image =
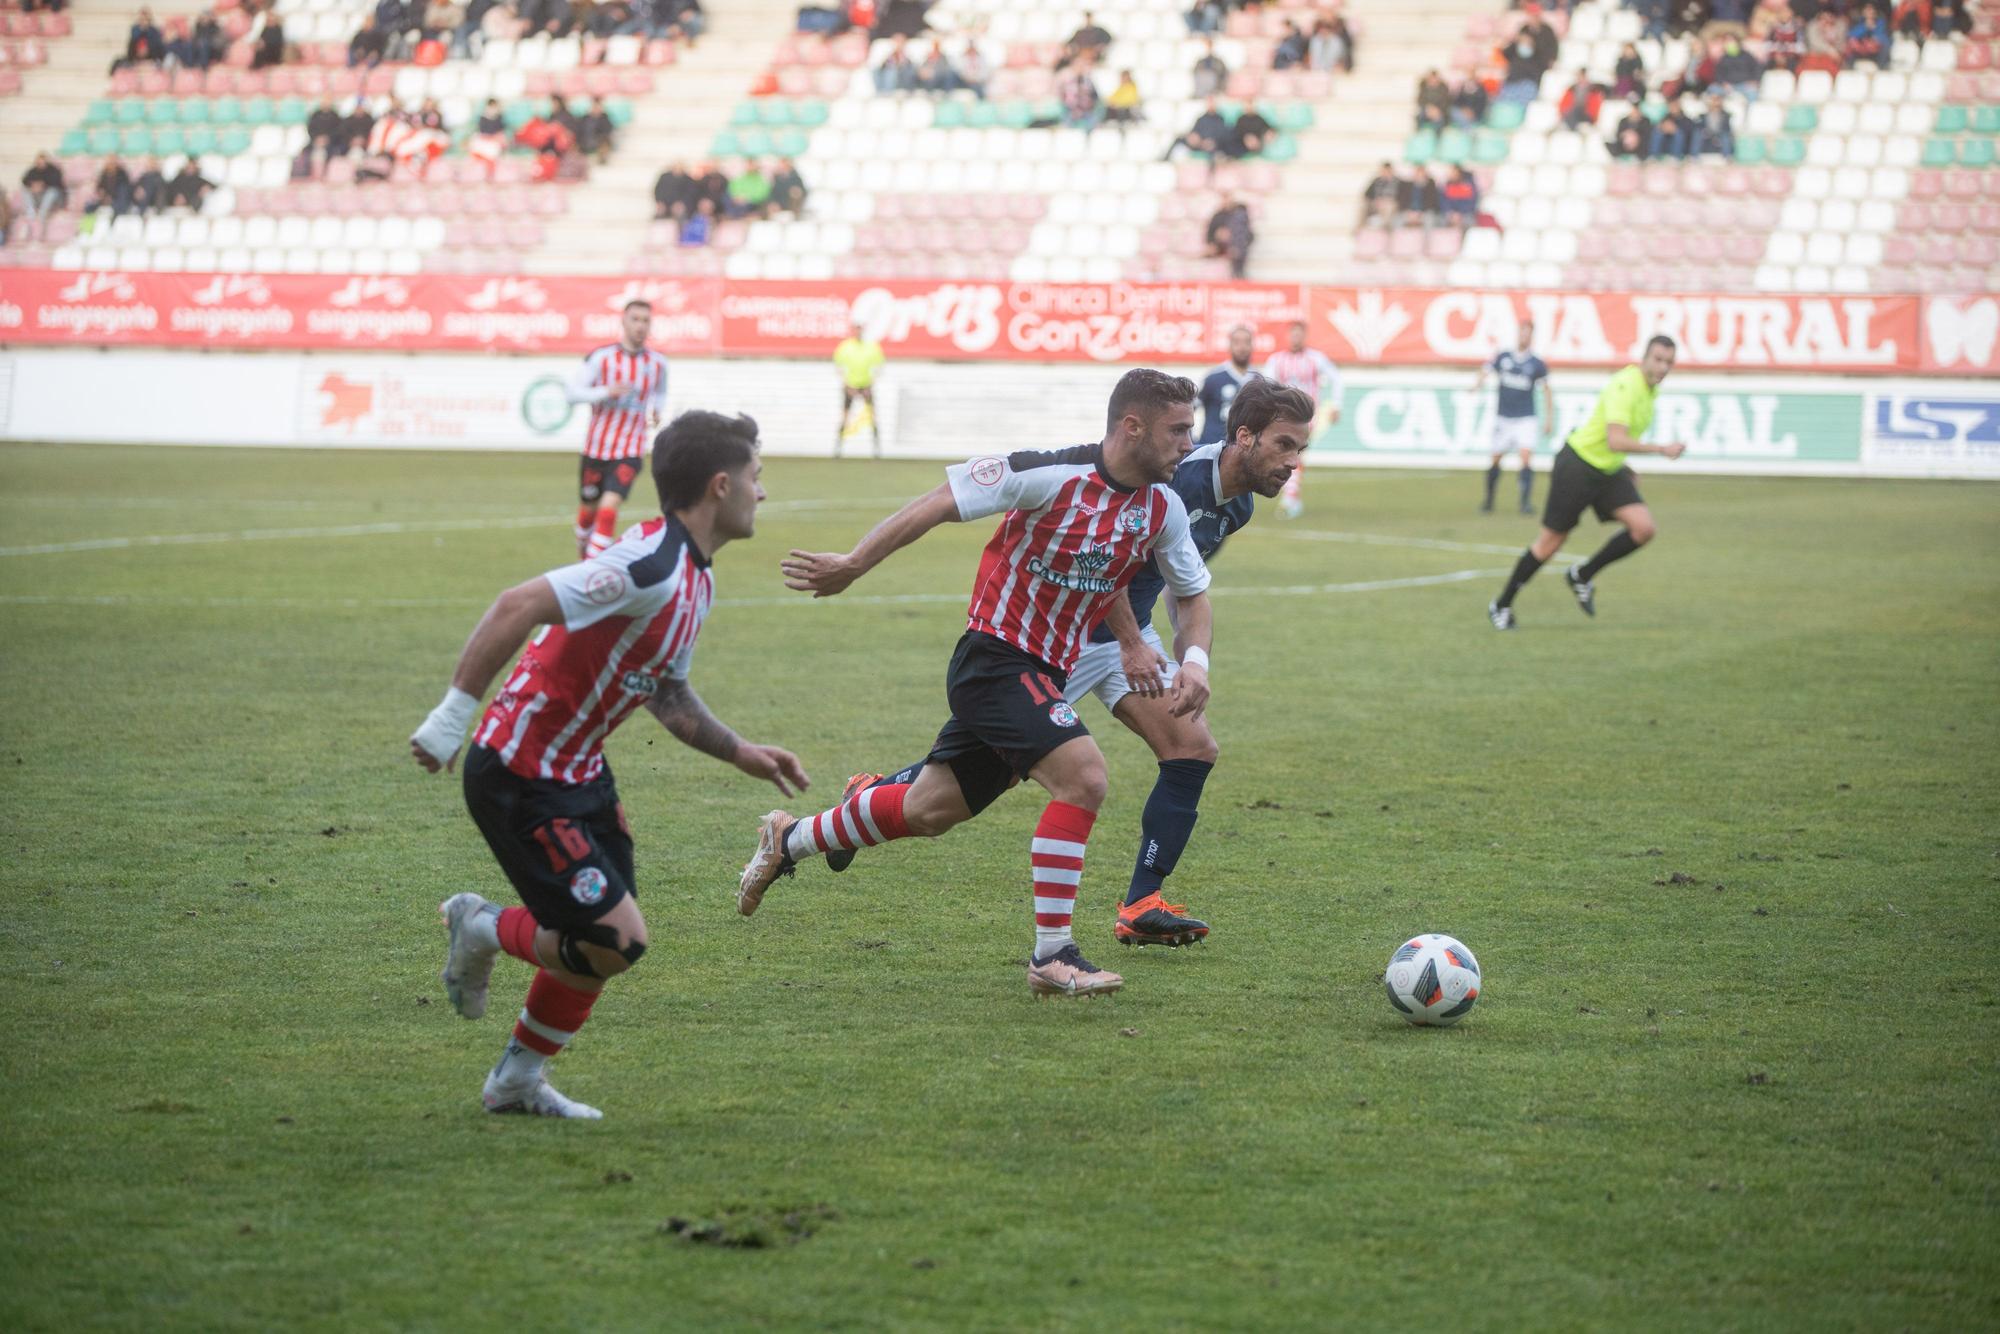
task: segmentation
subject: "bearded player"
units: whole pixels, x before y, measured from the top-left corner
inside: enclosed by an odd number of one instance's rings
[[[1219,755],[1203,711],[1177,713],[1170,693],[1177,671],[1174,658],[1167,657],[1152,619],[1167,578],[1155,559],[1136,574],[1124,598],[1113,600],[1104,622],[1095,627],[1068,677],[1064,696],[1075,707],[1094,694],[1112,716],[1147,742],[1157,758],[1159,775],[1143,811],[1139,848],[1127,894],[1114,926],[1114,937],[1126,945],[1185,945],[1204,939],[1211,928],[1162,896],[1163,885],[1190,840],[1203,787]],[[1196,449],[1177,468],[1171,485],[1188,513],[1192,540],[1205,565],[1211,562],[1229,537],[1252,521],[1256,497],[1278,498],[1309,443],[1315,404],[1305,392],[1258,376],[1247,380],[1232,399],[1225,439]],[[871,774],[849,779],[849,793],[885,781],[910,782],[923,766],[921,761],[887,778]],[[828,869],[841,872],[853,861],[853,851],[828,851]],[[1179,608],[1169,599],[1169,618],[1179,626]],[[1177,643],[1176,659],[1185,653],[1185,643]]]
[[[635,299],[622,308],[620,341],[593,349],[563,385],[568,402],[591,406],[579,474],[579,506],[575,526],[579,559],[589,559],[611,545],[618,530],[619,511],[644,463],[646,439],[660,424],[667,394],[668,364],[664,355],[646,346],[652,319],[651,303]]]
[[[1151,370],[1133,370],[1120,379],[1110,399],[1106,435],[1099,444],[978,458],[947,469],[947,482],[888,517],[846,554],[794,552],[781,564],[788,586],[820,596],[838,595],[889,555],[941,524],[1004,515],[982,557],[963,634],[946,677],[950,715],[914,781],[879,783],[847,794],[838,806],[802,820],[774,810],[761,823],[757,848],[739,880],[738,912],[754,913],[772,884],[806,858],[909,837],[936,835],[975,816],[1021,779],[1032,779],[1048,794],[1030,846],[1035,943],[1026,974],[1033,996],[1089,996],[1116,991],[1123,979],[1084,959],[1072,936],[1072,920],[1088,840],[1107,787],[1103,757],[1064,693],[1064,683],[1093,627],[1150,560],[1179,602],[1183,655],[1171,702],[1177,716],[1198,715],[1207,701],[1208,575],[1191,539],[1187,511],[1169,483],[1192,446],[1194,383]]]
[[[692,651],[713,597],[712,558],[728,541],[751,536],[762,492],[756,425],[750,418],[691,411],[676,419],[655,441],[652,473],[666,514],[636,526],[596,559],[551,571],[501,594],[472,632],[443,701],[411,737],[411,756],[428,772],[452,768],[481,695],[531,632],[537,632],[476,729],[464,768],[464,793],[471,815],[525,906],[503,909],[471,891],[452,895],[440,907],[450,938],[443,983],[453,1007],[468,1020],[484,1015],[493,962],[504,951],[536,969],[513,1034],[481,1091],[487,1111],[597,1120],[602,1113],[551,1088],[544,1070],[587,1020],[606,981],[635,966],[648,947],[648,929],[636,902],[633,841],[602,746],[611,732],[643,705],[682,743],[775,784],[786,796],[808,784],[797,757],[780,748],[747,743],[713,717],[688,683]]]

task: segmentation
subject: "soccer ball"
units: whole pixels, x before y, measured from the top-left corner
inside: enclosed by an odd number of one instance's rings
[[[1410,939],[1394,952],[1383,977],[1389,1001],[1411,1024],[1423,1026],[1447,1026],[1455,1023],[1471,1010],[1479,994],[1481,975],[1478,963],[1467,947],[1455,938],[1439,934],[1421,934]]]

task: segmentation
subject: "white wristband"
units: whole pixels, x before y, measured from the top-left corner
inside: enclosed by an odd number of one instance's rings
[[[1205,672],[1209,670],[1210,662],[1208,653],[1199,646],[1190,645],[1183,654],[1183,663],[1187,665],[1199,665]]]
[[[480,704],[478,698],[453,686],[448,689],[443,699],[410,738],[440,762],[449,761],[457,752]]]

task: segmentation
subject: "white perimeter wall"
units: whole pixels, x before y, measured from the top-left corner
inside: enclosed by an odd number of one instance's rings
[[[313,447],[577,450],[584,416],[568,408],[556,383],[575,365],[571,358],[378,354],[206,353],[193,351],[32,349],[0,353],[0,438],[26,441]],[[1760,377],[1687,374],[1667,382],[1653,436],[1692,443],[1676,471],[1810,475],[2000,478],[2000,382],[1989,380],[1892,380],[1806,376]],[[896,362],[885,371],[876,392],[889,455],[936,459],[1099,439],[1104,405],[1122,366]],[[1492,394],[1472,396],[1470,371],[1355,370],[1347,372],[1344,420],[1315,439],[1314,462],[1371,466],[1484,467]],[[669,413],[700,407],[754,415],[772,454],[830,455],[839,398],[838,379],[826,362],[679,360],[671,368]],[[1587,415],[1604,373],[1557,370],[1558,414],[1565,429]],[[849,444],[866,451],[865,433]]]

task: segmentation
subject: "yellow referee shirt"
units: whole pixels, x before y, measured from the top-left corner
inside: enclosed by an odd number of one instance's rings
[[[1619,371],[1600,394],[1591,417],[1568,437],[1569,447],[1587,463],[1607,474],[1615,474],[1625,466],[1625,455],[1608,446],[1608,428],[1611,423],[1622,425],[1634,441],[1642,438],[1654,418],[1656,391],[1637,365]]]
[[[847,387],[858,390],[872,387],[873,379],[885,360],[881,345],[876,341],[849,337],[841,342],[834,351],[833,359]]]

